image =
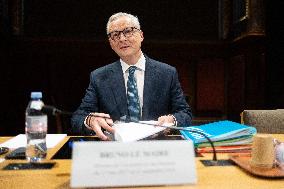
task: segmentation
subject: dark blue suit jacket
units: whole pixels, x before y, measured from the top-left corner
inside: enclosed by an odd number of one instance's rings
[[[156,120],[163,115],[173,114],[176,118],[179,126],[187,126],[191,124],[192,115],[190,107],[186,102],[181,88],[176,69],[169,65],[156,61],[145,56],[146,59],[144,85],[143,101],[142,116],[142,120]],[[85,95],[78,109],[73,114],[71,122],[73,132],[77,134],[91,134],[89,130],[84,125],[84,118],[91,112],[100,112],[109,114],[114,121],[119,119],[123,116],[128,115],[127,106],[127,100],[122,68],[119,60],[113,63],[97,69],[92,72],[90,76],[90,82]]]

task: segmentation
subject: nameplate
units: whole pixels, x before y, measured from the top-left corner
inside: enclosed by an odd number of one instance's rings
[[[189,140],[184,141],[180,141],[143,141],[127,143],[115,142],[75,142],[73,147],[72,156],[71,187],[109,187],[132,186],[143,186],[166,185],[175,185],[194,184],[197,182],[193,143]]]

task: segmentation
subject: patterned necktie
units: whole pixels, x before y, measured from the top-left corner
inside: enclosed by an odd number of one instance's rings
[[[135,122],[140,120],[140,106],[138,93],[136,79],[135,81],[134,73],[137,67],[133,66],[132,66],[127,70],[129,70],[129,74],[127,84],[127,93],[128,109],[130,121],[134,121]]]

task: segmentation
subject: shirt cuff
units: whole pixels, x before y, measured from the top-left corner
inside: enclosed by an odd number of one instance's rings
[[[93,129],[87,124],[87,119],[90,119],[90,116],[91,112],[89,115],[85,117],[84,122],[85,127],[91,130]]]

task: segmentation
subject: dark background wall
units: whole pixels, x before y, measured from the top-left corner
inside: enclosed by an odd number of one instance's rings
[[[0,60],[1,64],[1,103],[3,108],[0,112],[0,135],[13,135],[24,132],[24,113],[31,91],[43,91],[44,103],[54,105],[62,110],[74,111],[78,106],[84,94],[89,81],[89,73],[94,69],[115,61],[117,57],[109,46],[105,32],[106,22],[111,14],[121,11],[129,12],[139,17],[145,38],[143,45],[143,51],[149,56],[172,65],[177,68],[182,86],[188,101],[193,109],[195,121],[204,120],[228,119],[238,121],[240,112],[245,109],[256,109],[279,108],[284,107],[283,75],[282,62],[282,48],[277,48],[276,44],[283,47],[283,38],[281,34],[283,25],[278,17],[281,3],[269,2],[262,0],[241,1],[219,0],[179,0],[178,2],[161,0],[156,1],[146,0],[133,2],[125,0],[84,0],[80,1],[72,0],[0,0],[1,48]],[[49,117],[49,133],[66,132],[69,125],[69,118],[59,117]],[[248,6],[251,16],[241,21],[237,21],[236,6],[233,2],[250,2]],[[271,24],[276,18],[277,24]],[[63,128],[56,127],[63,124]]]
[[[179,40],[198,39],[202,40],[211,39],[216,39],[218,36],[218,27],[217,23],[218,15],[218,1],[202,0],[204,1],[183,0],[179,0],[178,3],[173,1],[153,1],[149,0],[130,2],[126,0],[97,0],[99,1],[87,0],[80,1],[74,0],[44,0],[40,1],[30,0],[25,0],[24,11],[24,32],[26,36],[55,36],[76,38],[80,37],[90,39],[106,39],[106,23],[110,15],[116,12],[129,12],[136,15],[140,18],[141,25],[145,32],[146,39],[163,40]]]
[[[266,62],[267,60],[267,84],[268,88],[266,92],[268,101],[266,102],[270,109],[276,106],[280,108],[284,108],[284,79],[283,81],[284,75],[284,38],[284,21],[279,18],[283,18],[284,14],[283,15],[284,1],[274,2],[267,1],[267,5],[266,9],[267,13],[267,25],[266,29],[267,37],[266,43],[267,53]]]

